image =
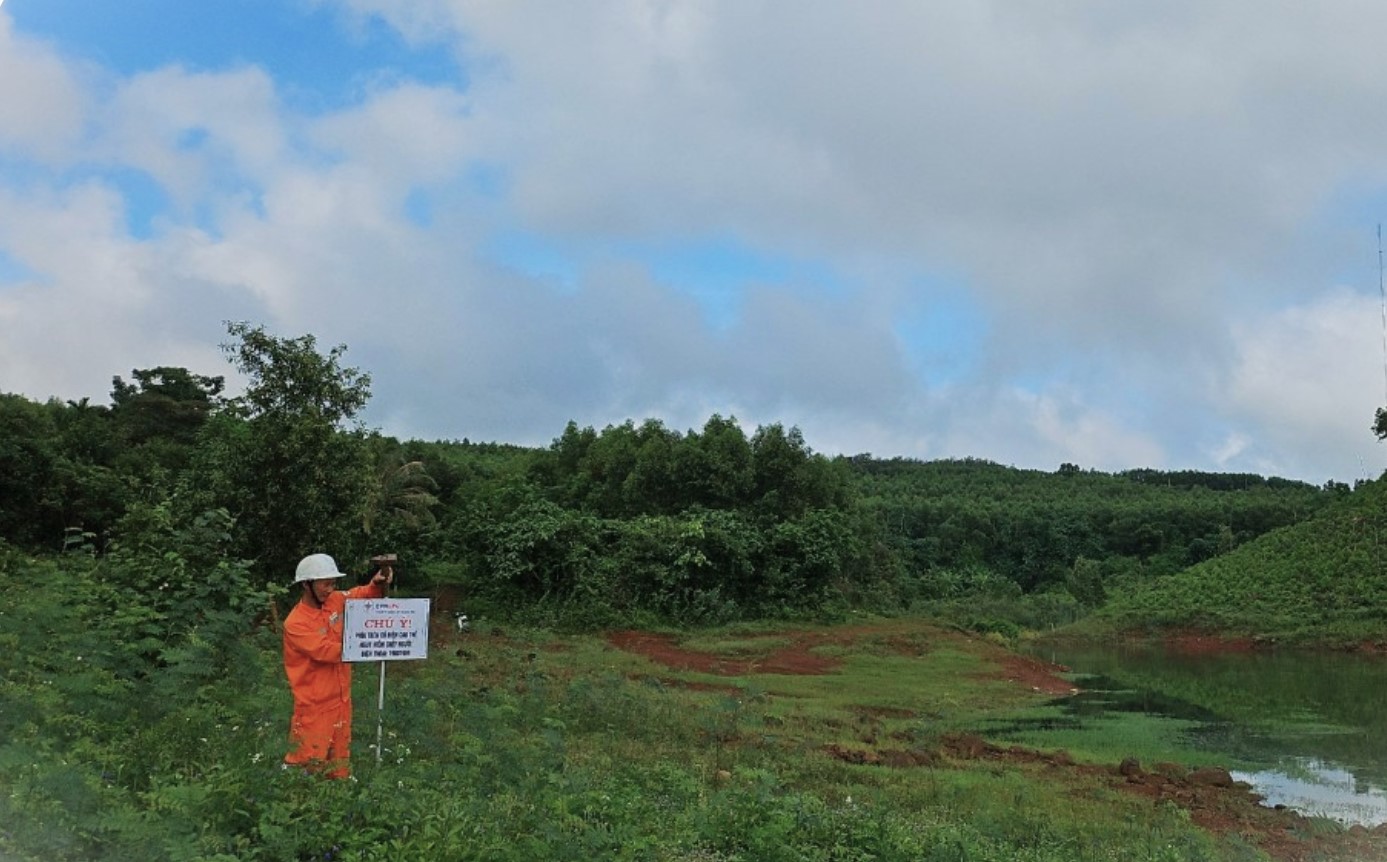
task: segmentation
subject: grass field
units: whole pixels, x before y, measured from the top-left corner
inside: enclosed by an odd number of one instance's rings
[[[354,782],[331,782],[279,768],[289,707],[273,630],[262,631],[237,678],[186,692],[186,701],[160,704],[151,725],[115,726],[84,725],[74,706],[81,693],[59,679],[7,673],[4,696],[44,698],[42,707],[0,746],[0,853],[17,859],[264,860],[890,860],[1237,860],[1383,857],[1332,855],[1338,845],[1260,815],[1233,793],[1222,816],[1131,791],[1114,767],[1133,728],[1113,727],[1066,754],[995,746],[975,733],[989,724],[1033,713],[1054,696],[1014,674],[1017,657],[992,642],[916,620],[866,620],[828,628],[740,627],[714,631],[567,636],[480,624],[467,634],[438,630],[426,661],[390,665],[381,762],[375,762],[377,666],[357,666]],[[1172,740],[1141,737],[1141,758],[1197,765]]]

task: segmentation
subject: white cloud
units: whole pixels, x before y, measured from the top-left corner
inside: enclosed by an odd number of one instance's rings
[[[1084,394],[1062,384],[1039,392],[1023,390],[1004,390],[961,399],[960,403],[940,405],[948,421],[932,455],[936,457],[965,456],[983,457],[1022,467],[1053,470],[1066,462],[1075,463],[1086,469],[1119,470],[1139,466],[1170,467],[1170,456],[1148,429],[1133,427],[1099,405],[1088,403]]]
[[[1232,431],[1210,452],[1214,464],[1221,468],[1225,468],[1229,465],[1237,463],[1237,459],[1243,456],[1252,441],[1244,434]]]
[[[87,95],[84,91],[83,70],[70,66],[48,46],[14,33],[13,21],[6,15],[0,15],[0,156],[17,155],[46,163],[68,158],[78,145],[83,131],[84,114],[88,107]]]
[[[91,145],[96,156],[112,164],[147,172],[176,202],[185,218],[194,206],[205,201],[210,193],[237,194],[269,178],[286,159],[292,127],[287,127],[277,103],[274,84],[262,70],[247,67],[224,72],[190,72],[173,66],[135,76],[121,84],[99,113],[99,137]]]
[[[1381,302],[1343,288],[1302,304],[1236,324],[1231,333],[1237,356],[1220,397],[1225,400],[1229,413],[1248,428],[1256,428],[1261,458],[1284,471],[1308,473],[1314,464],[1332,475],[1376,476],[1383,466],[1383,455],[1371,432],[1374,410],[1387,404],[1387,359],[1384,350]]]
[[[630,0],[565,4],[352,0],[356,13],[376,12],[416,36],[450,33],[469,68],[479,147],[512,169],[514,210],[532,228],[573,236],[698,236],[732,231],[762,248],[844,258],[882,255],[961,272],[1002,318],[1010,340],[1024,347],[1051,335],[1168,357],[1192,337],[1215,339],[1229,292],[1256,278],[1262,296],[1275,305],[1305,287],[1277,276],[1297,233],[1346,181],[1382,181],[1375,151],[1387,122],[1362,109],[1387,95],[1387,78],[1369,20],[1387,13],[1341,2],[1278,10],[1276,16],[1249,2],[1166,4],[1118,9],[1096,2],[854,5]]]
[[[359,106],[325,117],[313,126],[312,137],[319,148],[400,188],[408,189],[411,184],[451,181],[473,156],[465,99],[454,89],[403,83],[377,89]]]
[[[92,398],[101,403],[109,393],[111,377],[134,368],[178,363],[197,369],[217,368],[215,327],[203,325],[190,309],[203,308],[197,283],[173,282],[157,248],[131,241],[125,234],[122,200],[109,188],[94,183],[81,185],[56,195],[22,198],[0,194],[1,243],[41,275],[0,290],[0,390],[24,392],[34,397]]]
[[[285,334],[314,333],[376,376],[376,409],[398,433],[545,442],[570,418],[597,425],[658,414],[675,427],[699,426],[710,412],[801,426],[818,450],[941,457],[969,455],[1032,467],[1209,466],[1352,478],[1377,454],[1366,426],[1378,399],[1376,311],[1352,290],[1326,294],[1327,268],[1302,256],[1310,243],[1347,244],[1326,214],[1347,188],[1381,189],[1377,149],[1387,122],[1366,108],[1387,97],[1387,62],[1373,39],[1387,10],[1334,2],[1270,11],[1250,2],[1175,2],[1135,8],[1081,0],[957,4],[638,0],[553,4],[428,0],[339,0],[348,16],[380,15],[416,41],[448,40],[467,69],[457,87],[377,79],[351,106],[310,115],[293,108],[268,70],[165,67],[124,79],[102,77],[0,24],[0,159],[41,161],[50,174],[0,173],[0,254],[28,274],[0,288],[0,388],[72,397],[103,394],[113,372],[185,360],[202,373],[221,373],[214,345],[224,318],[263,320]],[[766,258],[811,262],[840,278],[831,290],[792,279],[738,284],[738,317],[715,332],[696,304],[646,268],[649,247],[727,239]],[[980,324],[966,347],[977,354],[945,389],[917,380],[893,322],[965,289]],[[520,231],[578,251],[563,289],[500,267],[485,252],[498,231]],[[143,237],[126,228],[133,202],[109,169],[147,174],[174,203]],[[963,348],[942,332],[932,354]],[[493,178],[482,192],[472,184],[477,169]]]

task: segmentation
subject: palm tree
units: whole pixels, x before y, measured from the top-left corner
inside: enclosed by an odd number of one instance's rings
[[[438,488],[436,481],[428,473],[422,460],[406,461],[404,454],[397,450],[378,458],[375,485],[363,513],[363,531],[369,539],[378,531],[388,532],[389,526],[393,524],[411,531],[421,531],[437,524],[433,509],[439,501],[434,493]]]

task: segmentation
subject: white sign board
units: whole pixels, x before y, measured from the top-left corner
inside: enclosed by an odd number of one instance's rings
[[[419,598],[387,599],[348,599],[345,604],[342,660],[348,662],[410,660],[427,658],[428,629],[430,600]]]

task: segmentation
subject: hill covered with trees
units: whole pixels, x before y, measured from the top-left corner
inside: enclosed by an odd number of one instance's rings
[[[1320,512],[1313,520],[1274,530],[1223,555],[1118,595],[1085,626],[1090,633],[1106,629],[1137,630],[1187,629],[1275,642],[1352,645],[1387,642],[1387,486],[1380,480],[1366,484]]]
[[[1308,521],[1323,509],[1357,499],[1361,491],[1250,475],[1138,469],[1110,474],[1066,464],[1053,472],[1024,470],[975,459],[925,462],[865,455],[830,458],[815,452],[797,429],[771,424],[747,432],[733,417],[711,416],[701,428],[679,431],[651,418],[589,429],[570,422],[546,448],[452,440],[397,440],[364,427],[357,416],[370,397],[370,375],[343,364],[344,345],[322,352],[311,335],[285,339],[240,322],[228,325],[227,358],[250,382],[239,398],[223,396],[224,379],[174,367],[135,369],[129,382],[115,376],[110,405],[0,395],[0,539],[28,553],[79,553],[108,566],[114,552],[148,543],[151,531],[181,537],[215,522],[226,527],[218,546],[257,583],[282,586],[300,555],[327,548],[349,567],[385,549],[400,554],[412,589],[449,589],[480,611],[585,627],[651,620],[690,625],[769,616],[834,614],[853,607],[885,612],[928,609],[980,629],[1066,623],[1106,604],[1111,596],[1163,581],[1189,566],[1248,558],[1233,553],[1264,534]]]

